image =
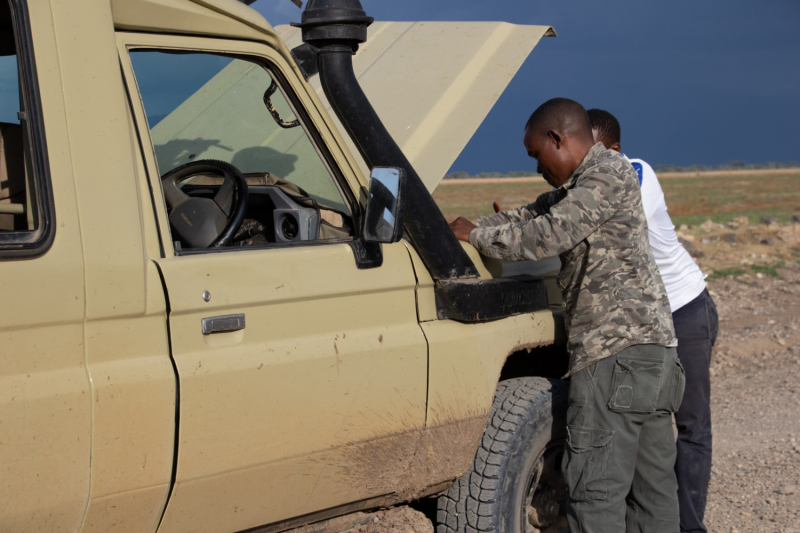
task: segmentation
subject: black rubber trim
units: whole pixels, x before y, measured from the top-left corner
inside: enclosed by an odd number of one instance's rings
[[[380,243],[367,242],[362,239],[359,239],[348,242],[353,251],[357,269],[365,269],[376,268],[382,266],[383,262],[382,248]]]
[[[435,293],[438,319],[450,319],[463,322],[481,322],[545,309],[549,307],[545,279],[528,276],[518,276],[481,281],[440,280],[436,282]]]
[[[0,232],[0,260],[17,259],[32,259],[45,254],[50,248],[55,238],[56,228],[55,211],[39,86],[30,28],[30,21],[26,3],[19,0],[8,0],[13,21],[23,102],[21,102],[27,116],[23,123],[31,143],[31,155],[39,214],[39,225],[36,231],[27,231]]]
[[[162,287],[166,306],[166,322],[169,350],[169,355],[174,374],[176,387],[175,408],[175,420],[174,449],[171,473],[169,493],[161,513],[156,530],[160,527],[169,504],[176,484],[179,452],[180,436],[180,402],[181,398],[180,387],[180,375],[173,353],[171,329],[170,322],[171,308],[168,289],[164,275],[158,262],[154,261],[156,267],[158,272]]]
[[[312,77],[318,74],[318,68],[317,64],[318,50],[308,43],[306,43],[291,50],[291,54],[304,78],[307,82]]]

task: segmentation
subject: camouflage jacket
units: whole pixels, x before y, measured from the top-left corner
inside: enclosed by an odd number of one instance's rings
[[[530,205],[477,219],[469,240],[484,255],[509,261],[541,259],[560,254],[562,266],[557,280],[562,293],[570,356],[569,375],[634,344],[676,345],[669,301],[649,244],[647,226],[636,172],[624,156],[599,144],[592,147],[571,177],[559,188],[541,195]]]

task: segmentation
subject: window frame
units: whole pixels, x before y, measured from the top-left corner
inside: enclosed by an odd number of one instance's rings
[[[211,253],[266,250],[305,246],[318,246],[351,243],[359,239],[363,207],[352,187],[354,180],[347,177],[341,166],[341,160],[330,150],[329,142],[335,142],[335,137],[326,142],[325,136],[307,108],[312,102],[307,105],[285,72],[288,68],[278,51],[265,44],[246,41],[240,42],[249,49],[236,50],[231,41],[204,37],[185,36],[185,42],[180,42],[184,36],[162,35],[146,35],[123,32],[117,32],[118,49],[130,105],[139,137],[147,136],[147,142],[140,138],[140,146],[146,167],[158,169],[148,178],[162,241],[162,256],[181,256]],[[261,67],[273,78],[313,146],[350,211],[350,218],[353,224],[353,235],[345,238],[284,243],[266,243],[249,246],[197,249],[175,249],[167,215],[167,207],[160,186],[158,193],[154,190],[156,183],[161,184],[150,128],[130,55],[133,51],[145,51],[181,54],[209,54],[247,61]],[[252,51],[252,45],[264,46],[265,50]],[[157,203],[162,203],[163,208],[157,208]],[[219,43],[219,48],[209,45]],[[198,40],[204,44],[198,47]]]
[[[17,51],[17,60],[21,98],[20,106],[24,109],[25,116],[20,121],[30,142],[31,169],[33,176],[35,199],[38,209],[39,224],[36,230],[17,230],[0,232],[0,260],[36,258],[46,253],[51,247],[55,237],[56,229],[55,210],[39,86],[30,27],[30,20],[26,2],[19,0],[0,0],[7,1],[10,8],[14,35]]]

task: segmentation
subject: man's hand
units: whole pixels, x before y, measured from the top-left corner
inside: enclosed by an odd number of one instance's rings
[[[458,217],[456,220],[449,224],[455,235],[459,240],[468,242],[471,231],[477,227],[477,226],[472,223],[468,220],[463,217]]]
[[[497,202],[493,202],[493,206],[495,213],[498,213],[502,211],[502,209],[499,203]]]

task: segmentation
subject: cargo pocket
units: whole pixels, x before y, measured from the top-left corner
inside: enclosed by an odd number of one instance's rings
[[[611,411],[620,412],[629,412],[650,413],[656,411],[664,362],[660,360],[632,358],[618,358],[615,364],[614,369],[611,398],[608,403],[608,407]]]
[[[680,408],[685,390],[685,371],[678,359],[675,359],[675,363],[673,371],[672,381],[672,385],[670,389],[670,404],[667,408],[672,412],[677,412]]]
[[[607,498],[607,488],[606,475],[614,431],[576,426],[567,426],[567,449],[564,458],[564,476],[572,501],[603,500]]]

